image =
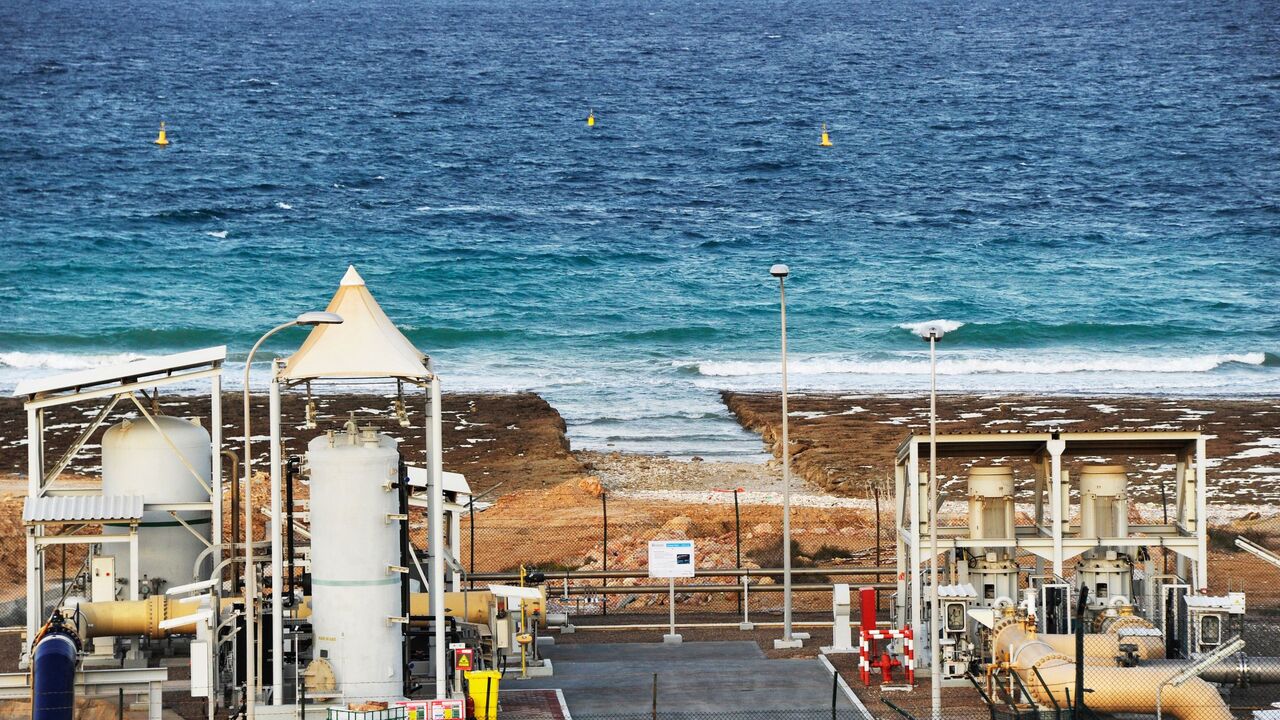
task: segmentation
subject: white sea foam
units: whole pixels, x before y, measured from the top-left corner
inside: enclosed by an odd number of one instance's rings
[[[211,237],[221,239],[225,239],[228,235],[228,231],[224,230],[218,231],[207,231],[205,234]]]
[[[293,206],[287,203],[278,200],[275,204],[276,207],[283,210],[289,210],[293,209]]]
[[[944,319],[935,320],[916,323],[906,323],[898,325],[899,328],[913,332],[923,338],[928,338],[933,330],[942,333],[948,333],[963,327],[964,323],[962,322]]]
[[[1056,374],[1092,372],[1173,373],[1206,373],[1228,363],[1262,365],[1266,357],[1262,351],[1238,354],[1213,354],[1177,357],[1155,357],[1102,355],[1054,359],[1056,356],[997,357],[992,356],[974,357],[954,356],[939,358],[938,375],[1019,374]],[[930,370],[928,359],[868,360],[836,358],[802,358],[789,361],[788,372],[797,375],[928,375]],[[698,374],[709,377],[741,377],[779,374],[778,361],[707,361],[696,363]]]
[[[14,351],[10,352],[0,352],[0,367],[22,370],[36,370],[69,371],[88,369],[108,365],[130,362],[141,359],[146,356],[132,353],[104,354],[75,354],[51,352],[29,352]]]

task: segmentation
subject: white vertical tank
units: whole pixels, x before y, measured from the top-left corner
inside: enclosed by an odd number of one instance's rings
[[[154,416],[164,436],[147,419],[125,420],[109,428],[102,439],[102,483],[104,495],[143,495],[146,503],[170,503],[209,502],[209,495],[185,465],[190,465],[206,484],[211,478],[211,439],[208,431],[195,422],[168,416]],[[149,511],[144,514],[139,530],[139,573],[148,580],[163,579],[159,590],[193,582],[193,563],[206,546],[167,511]],[[207,540],[211,531],[209,511],[178,512],[179,517]],[[107,547],[108,553],[115,556],[117,575],[124,578],[129,568],[127,547],[113,544]],[[127,526],[107,526],[106,534],[128,533]]]
[[[397,491],[390,486],[396,482],[400,458],[395,440],[370,428],[357,428],[349,422],[346,430],[315,438],[309,443],[312,600],[312,624],[315,641],[314,656],[329,661],[345,701],[403,699],[402,628],[389,620],[401,616],[400,574],[390,568],[400,565],[400,523],[387,517],[399,512]]]

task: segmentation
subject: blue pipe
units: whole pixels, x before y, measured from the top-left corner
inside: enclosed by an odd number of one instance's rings
[[[78,644],[73,633],[60,625],[50,627],[34,648],[32,663],[32,720],[73,720],[75,705],[74,679],[78,660]]]

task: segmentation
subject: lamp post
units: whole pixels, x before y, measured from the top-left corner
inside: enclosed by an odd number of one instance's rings
[[[774,640],[774,647],[780,649],[802,647],[802,640],[794,636],[792,630],[792,594],[790,504],[790,458],[788,418],[788,391],[785,280],[789,275],[789,267],[784,264],[775,264],[770,269],[770,274],[779,279],[781,323],[781,393],[782,427],[783,493],[783,535],[782,539],[784,587],[783,595],[784,609],[783,638]]]
[[[937,471],[936,352],[936,343],[949,331],[958,325],[939,320],[921,324],[910,328],[929,343],[930,356],[930,463],[928,492],[930,586],[930,601],[929,640],[930,662],[931,714],[932,720],[941,720],[941,667],[939,649],[939,634],[941,619],[939,602],[937,545],[938,541],[937,530],[938,490]]]
[[[243,392],[244,468],[244,487],[243,496],[245,561],[244,568],[245,618],[245,705],[246,717],[250,720],[254,717],[255,689],[254,615],[253,600],[256,593],[254,564],[252,560],[253,528],[252,495],[252,464],[250,418],[250,372],[253,359],[260,346],[275,333],[296,326],[311,326],[342,323],[343,319],[338,314],[327,312],[307,312],[290,321],[274,327],[259,338],[246,357]],[[281,602],[277,596],[273,601]]]

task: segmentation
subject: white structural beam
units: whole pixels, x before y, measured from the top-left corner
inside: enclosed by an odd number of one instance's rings
[[[1198,542],[1198,549],[1196,567],[1196,586],[1200,592],[1208,592],[1207,545],[1207,479],[1206,468],[1207,464],[1206,445],[1206,440],[1203,436],[1196,438],[1195,445],[1196,503],[1197,515],[1194,531]]]
[[[434,624],[434,641],[433,656],[435,668],[435,694],[437,699],[446,699],[446,651],[444,593],[443,486],[442,408],[439,378],[433,373],[429,384],[430,423],[427,446],[427,458],[430,475],[430,510],[429,531],[430,571],[430,601]]]
[[[276,377],[281,366],[278,361],[273,361],[273,370],[269,398],[270,426],[270,507],[272,622],[271,646],[272,650],[272,705],[283,705],[283,585],[282,581],[283,567],[281,492],[282,477],[281,452],[282,441],[281,432],[281,404],[280,385]]]
[[[909,503],[908,514],[910,525],[909,533],[911,541],[909,567],[899,569],[905,572],[910,580],[910,623],[913,631],[919,633],[922,628],[922,593],[920,573],[921,558],[920,551],[920,532],[921,488],[919,464],[919,445],[913,442],[910,447],[907,470],[909,490]],[[916,666],[920,665],[921,653],[916,652]]]
[[[37,557],[36,539],[43,535],[43,527],[32,527],[27,530],[27,603],[26,614],[27,634],[27,654],[31,649],[31,643],[35,638],[42,621],[43,589],[41,575],[41,560]],[[36,408],[27,407],[28,463],[28,497],[39,498],[41,489],[42,469],[41,449],[43,442],[43,435],[41,425],[42,411]]]
[[[222,514],[222,463],[223,455],[221,450],[222,438],[222,402],[221,375],[215,375],[210,380],[211,405],[210,409],[211,461],[211,483],[213,490],[211,497],[212,504],[211,523],[211,537],[215,547],[221,547],[223,541]],[[220,560],[220,554],[212,564],[217,565]]]
[[[1050,458],[1050,496],[1049,501],[1052,527],[1053,553],[1051,560],[1055,577],[1061,578],[1064,574],[1063,561],[1063,532],[1066,516],[1066,508],[1062,508],[1062,457],[1066,443],[1059,439],[1047,441],[1046,445]]]
[[[119,385],[81,391],[73,394],[37,398],[26,402],[27,407],[44,408],[139,391],[181,382],[191,381],[208,378],[221,373],[221,366],[202,370],[177,373],[169,376],[136,382],[125,382]]]

